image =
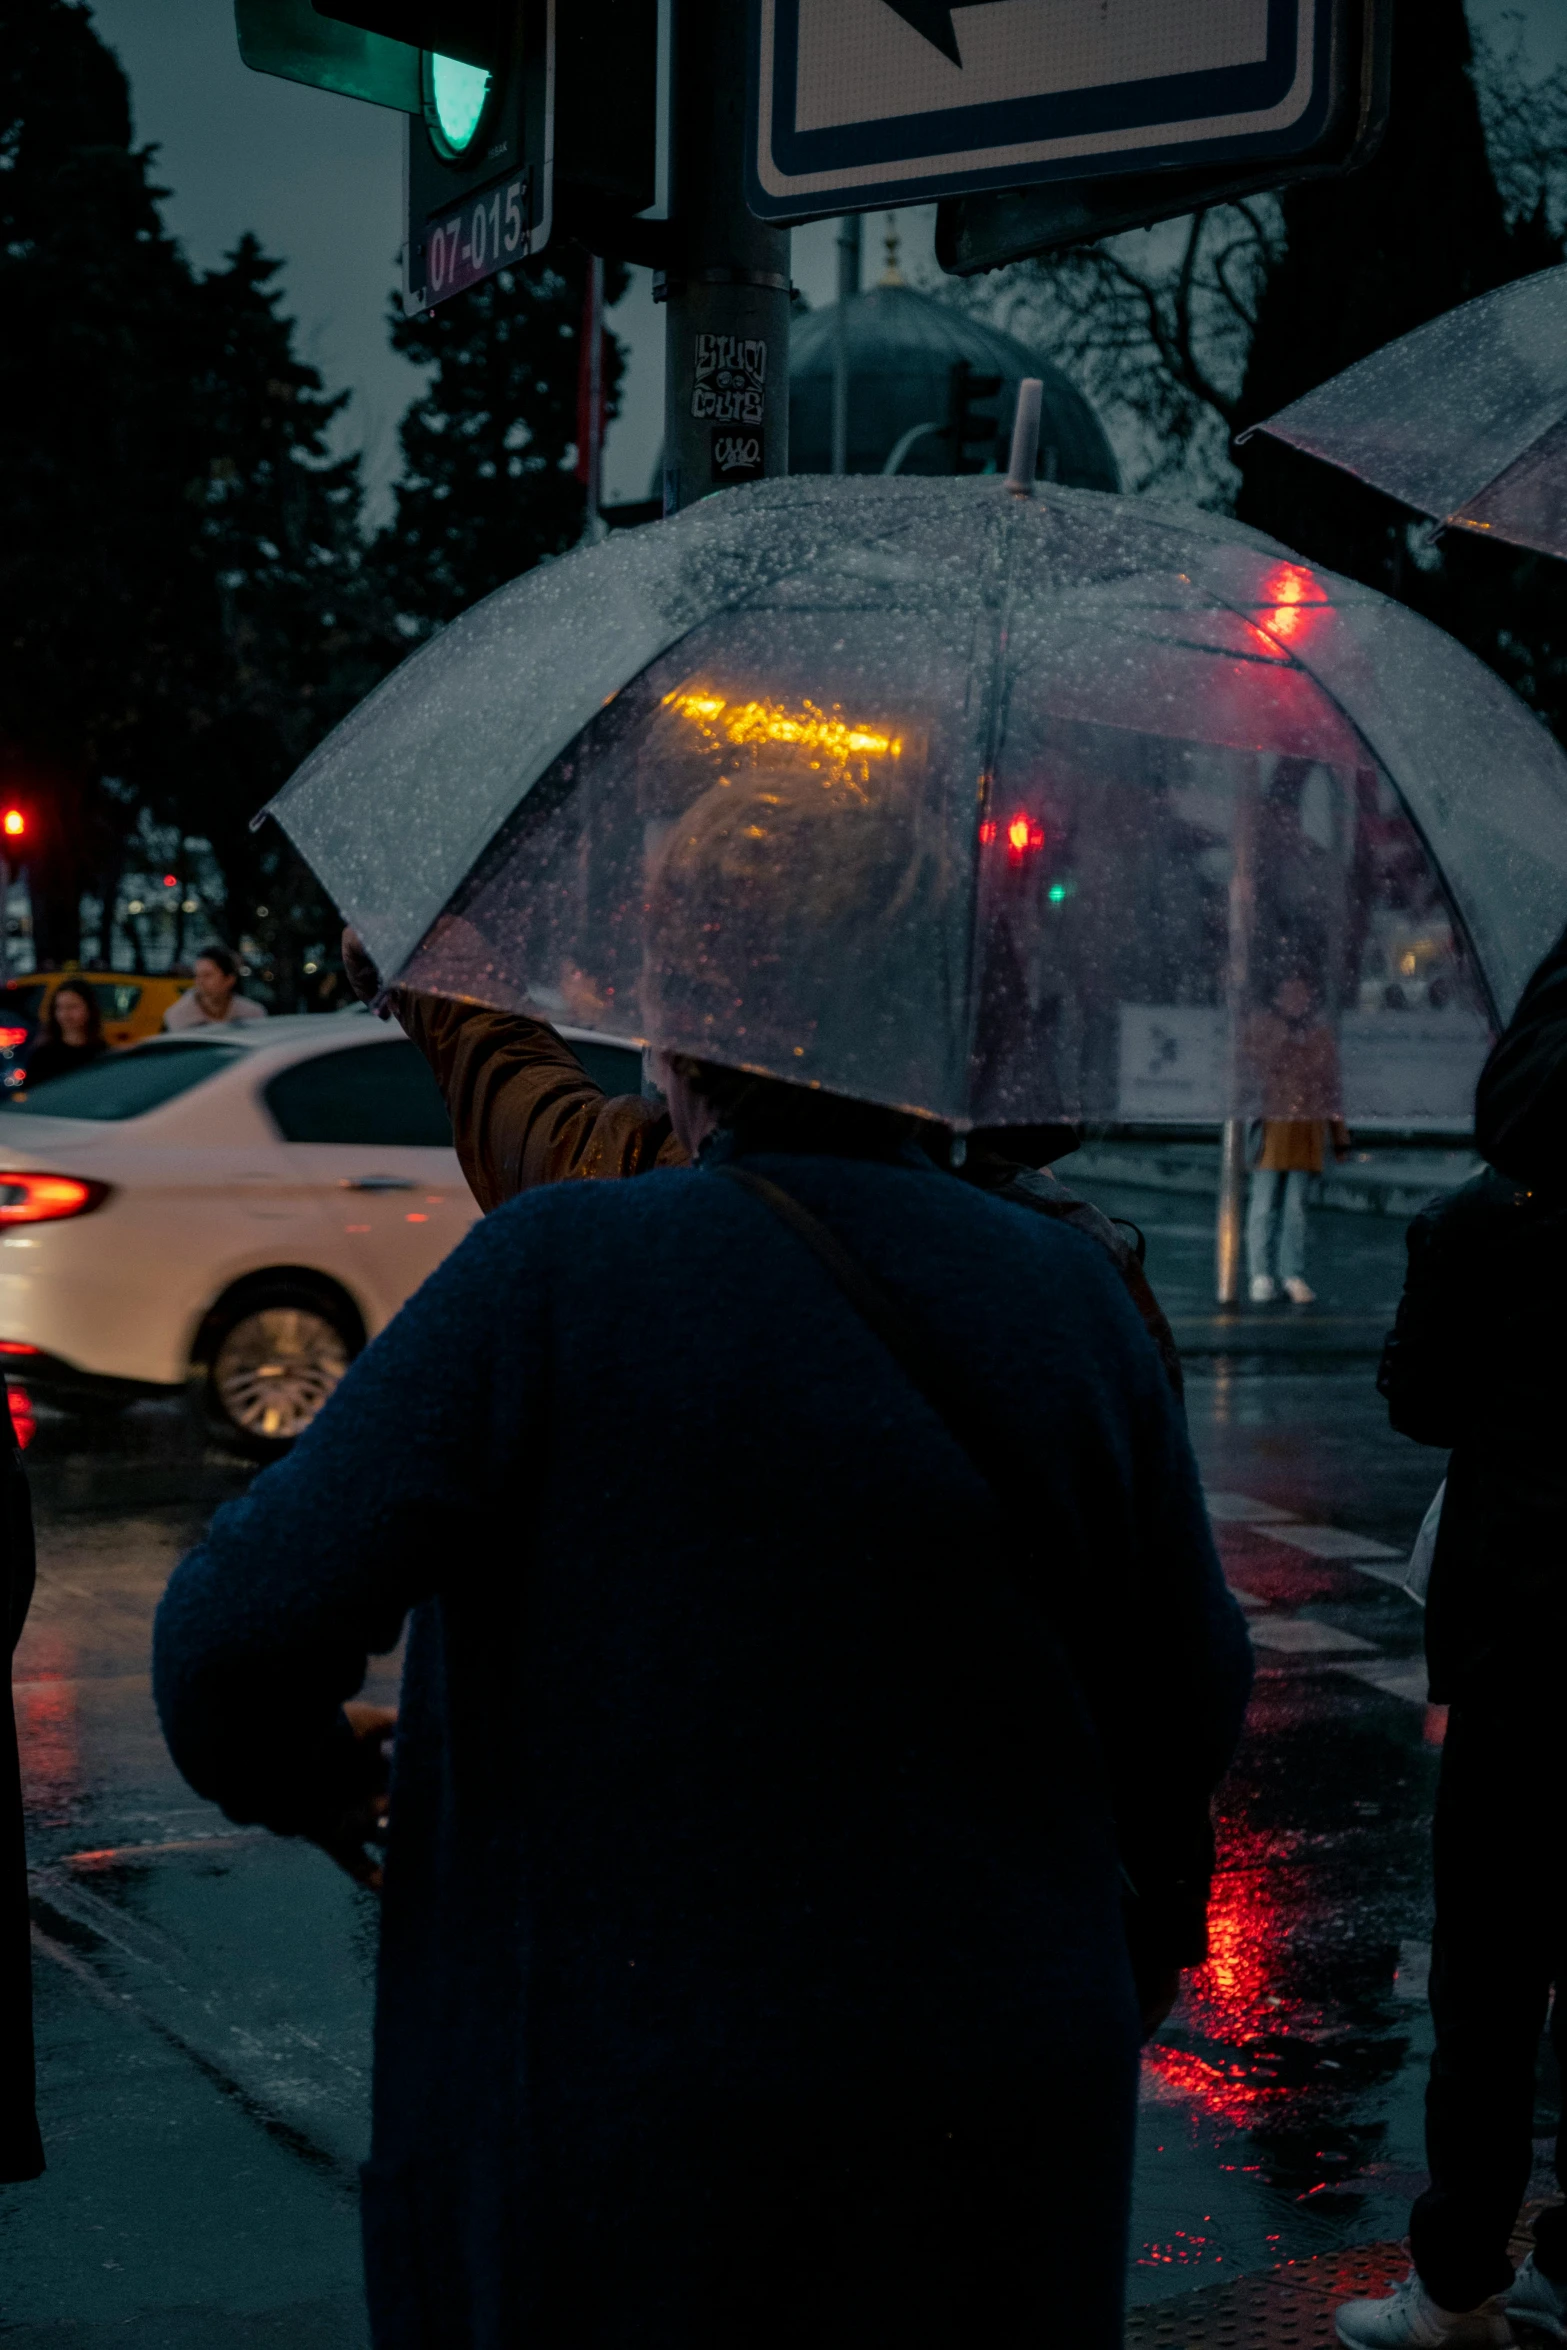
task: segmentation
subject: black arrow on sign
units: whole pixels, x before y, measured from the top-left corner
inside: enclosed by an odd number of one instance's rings
[[[962,60],[951,19],[955,9],[989,3],[988,0],[885,0],[885,4],[902,20],[961,68]]]

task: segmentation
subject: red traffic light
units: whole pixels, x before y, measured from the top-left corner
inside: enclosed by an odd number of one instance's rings
[[[0,818],[0,831],[8,841],[22,838],[26,831],[26,818],[20,809],[12,806],[5,809]]]

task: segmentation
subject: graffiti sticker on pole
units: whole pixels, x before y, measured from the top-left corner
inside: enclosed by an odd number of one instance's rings
[[[703,332],[695,336],[695,363],[691,413],[693,418],[721,424],[761,425],[765,419],[766,340]]]

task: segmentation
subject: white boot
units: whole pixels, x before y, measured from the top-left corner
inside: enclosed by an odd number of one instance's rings
[[[1305,1306],[1315,1302],[1316,1294],[1301,1276],[1287,1276],[1284,1281],[1284,1289],[1291,1302],[1298,1306]]]
[[[1427,2293],[1414,2270],[1389,2298],[1355,2300],[1340,2305],[1335,2315],[1338,2340],[1350,2350],[1444,2350],[1509,2350],[1515,2339],[1499,2295],[1466,2312],[1450,2312],[1439,2307]]]
[[[1567,2285],[1556,2282],[1537,2268],[1534,2256],[1531,2252],[1521,2265],[1505,2301],[1508,2317],[1520,2323],[1567,2342]]]
[[[1276,1294],[1276,1287],[1273,1277],[1266,1275],[1258,1275],[1251,1278],[1249,1291],[1251,1303],[1262,1304],[1272,1302]]]

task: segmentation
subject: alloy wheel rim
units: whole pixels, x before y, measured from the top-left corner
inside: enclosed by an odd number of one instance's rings
[[[302,1307],[267,1307],[244,1316],[224,1338],[213,1365],[213,1385],[228,1419],[246,1434],[282,1443],[294,1439],[314,1419],[350,1365],[349,1349],[341,1334],[324,1315]]]

